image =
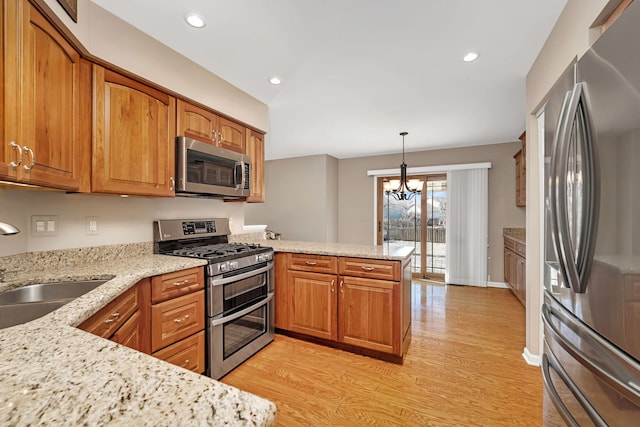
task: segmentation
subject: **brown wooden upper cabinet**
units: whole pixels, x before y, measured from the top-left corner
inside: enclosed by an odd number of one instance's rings
[[[90,65],[80,58],[79,54],[34,6],[28,0],[6,1],[1,9],[3,15],[1,40],[3,51],[2,67],[0,73],[4,98],[0,111],[4,126],[2,146],[0,150],[0,177],[11,181],[22,182],[75,191],[88,191],[88,167],[84,174],[82,169],[88,162],[90,150]]]
[[[196,139],[227,149],[242,153],[245,153],[245,127],[235,122],[220,116],[209,110],[202,108],[179,99],[177,102],[177,136],[184,136]]]
[[[248,129],[246,131],[246,146],[245,153],[251,157],[252,163],[252,168],[250,186],[250,195],[246,200],[247,202],[260,203],[265,201],[264,162],[264,134]]]
[[[93,152],[92,192],[156,196],[173,196],[175,192],[175,128],[176,106],[175,99],[167,94],[144,84],[94,64]]]

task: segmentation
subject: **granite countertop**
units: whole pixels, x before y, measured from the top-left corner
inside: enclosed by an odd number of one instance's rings
[[[160,255],[144,254],[136,256],[27,272],[7,270],[5,282],[0,284],[0,292],[26,284],[60,280],[111,278],[108,282],[42,318],[20,325],[0,330],[0,425],[53,424],[84,425],[236,425],[267,426],[275,423],[275,406],[272,402],[80,330],[75,327],[143,278],[203,265],[206,261]]]
[[[503,228],[503,236],[510,239],[518,242],[522,244],[526,245],[526,228]]]
[[[349,257],[375,259],[408,261],[414,251],[414,247],[394,243],[381,245],[366,245],[342,243],[316,242],[254,239],[250,238],[244,238],[239,235],[235,235],[231,237],[236,241],[243,241],[251,243],[255,243],[273,248],[275,252],[286,252]]]

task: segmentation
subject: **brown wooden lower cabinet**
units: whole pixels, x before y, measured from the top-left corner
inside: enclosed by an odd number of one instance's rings
[[[526,257],[525,259],[526,248],[524,244],[515,241],[505,236],[504,239],[504,280],[510,287],[513,293],[524,306],[526,306]]]
[[[143,279],[81,324],[78,328],[150,355],[201,374],[205,371],[205,350],[204,273],[201,267],[186,270]]]
[[[343,277],[340,282],[339,289],[339,341],[353,345],[387,353],[400,353],[400,337],[399,294],[400,284],[392,281],[375,280],[352,277]]]
[[[144,339],[144,334],[148,335],[148,313],[150,280],[147,278],[142,280],[119,296],[79,326],[83,330],[114,341],[139,351],[150,353],[148,340]]]
[[[404,286],[410,286],[410,278],[404,278],[401,261],[362,259],[315,255],[278,253],[275,258],[276,284],[276,327],[280,330],[346,345],[353,349],[365,349],[401,357],[408,346],[409,335],[402,332],[403,315],[401,307],[411,308],[409,304],[403,304],[402,298],[410,298],[410,292],[402,292]],[[391,279],[381,281],[381,277]]]

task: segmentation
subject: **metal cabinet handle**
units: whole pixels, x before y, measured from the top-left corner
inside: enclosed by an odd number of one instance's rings
[[[169,190],[172,191],[175,189],[175,181],[174,177],[171,177],[169,178],[170,182],[170,186]]]
[[[376,269],[373,267],[361,266],[362,270],[368,271],[372,271]]]
[[[119,312],[115,312],[103,322],[107,324],[112,323],[118,320],[120,316],[120,314]]]
[[[306,261],[306,264],[311,266],[315,266],[317,263],[314,261]]]
[[[29,165],[23,165],[23,169],[26,171],[29,171],[34,167],[35,163],[35,155],[34,151],[26,146],[23,146],[23,151],[31,156],[31,161]]]
[[[333,293],[335,290],[334,286],[335,282],[335,279],[332,279],[331,282],[331,292]]]
[[[340,291],[343,295],[344,294],[344,290],[343,286],[344,282],[345,281],[341,280],[339,285],[340,289]]]
[[[190,361],[190,359],[186,359],[182,365],[182,367],[184,367],[188,365]]]
[[[175,324],[176,323],[180,323],[189,319],[190,317],[190,315],[188,314],[184,316],[183,317],[174,319]]]
[[[11,141],[9,145],[14,151],[17,150],[19,154],[17,163],[12,161],[9,164],[11,168],[15,170],[16,169],[22,164],[23,160],[23,155],[22,148],[17,144],[13,141]]]
[[[170,286],[174,287],[177,287],[185,285],[190,283],[190,279],[186,279],[182,281],[175,282]]]

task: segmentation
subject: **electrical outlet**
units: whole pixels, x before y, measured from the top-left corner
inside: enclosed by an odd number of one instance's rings
[[[35,215],[31,217],[31,236],[37,237],[56,236],[58,227],[58,217],[54,215]]]
[[[98,235],[98,217],[87,217],[86,220],[86,235]]]

